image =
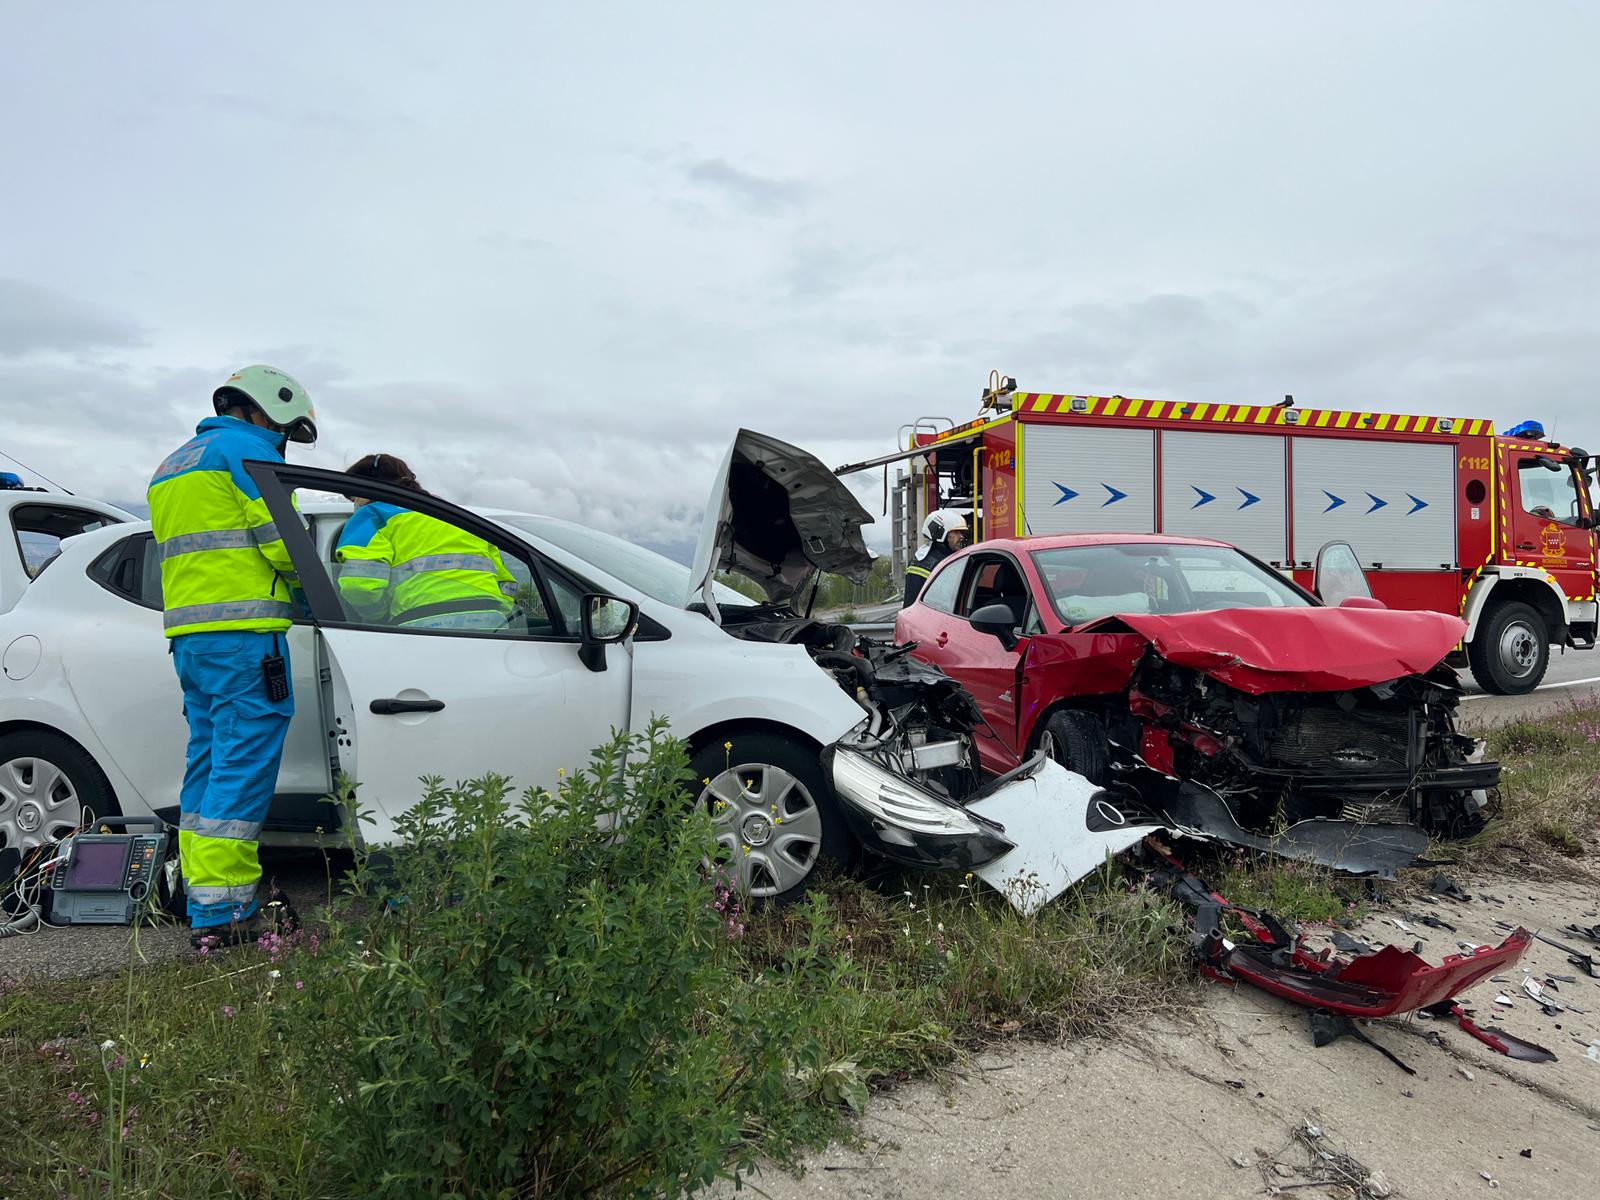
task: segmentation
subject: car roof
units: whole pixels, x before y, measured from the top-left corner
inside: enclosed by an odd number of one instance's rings
[[[1019,553],[1048,549],[1124,544],[1149,545],[1184,545],[1234,548],[1231,544],[1217,539],[1154,534],[1112,533],[1068,533],[1070,534],[1038,535],[1020,538],[990,538],[971,546],[968,550],[1001,549]]]

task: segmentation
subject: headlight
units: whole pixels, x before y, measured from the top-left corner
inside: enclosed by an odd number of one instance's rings
[[[941,836],[968,836],[992,833],[991,828],[955,804],[938,797],[853,751],[834,746],[832,758],[832,778],[836,791],[868,813],[909,832]]]

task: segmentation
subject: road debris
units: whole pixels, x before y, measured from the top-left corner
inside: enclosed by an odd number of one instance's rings
[[[1463,891],[1453,879],[1441,872],[1435,874],[1428,888],[1430,893],[1443,896],[1461,902],[1468,902],[1472,899],[1471,895]]]

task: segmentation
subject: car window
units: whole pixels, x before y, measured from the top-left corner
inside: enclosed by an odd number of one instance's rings
[[[1551,470],[1542,465],[1538,459],[1523,459],[1518,462],[1521,505],[1525,512],[1540,519],[1575,525],[1583,515],[1579,497],[1579,476],[1569,468]]]
[[[1034,550],[1033,557],[1051,603],[1064,623],[1072,627],[1118,614],[1175,613],[1231,608],[1311,606],[1314,602],[1279,575],[1230,547],[1170,545],[1157,543],[1130,543]]]
[[[552,609],[541,572],[513,538],[493,539],[428,510],[423,503],[411,508],[376,502],[360,508],[340,530],[330,563],[325,567],[336,589],[345,622],[409,633],[453,632],[498,637],[563,638],[576,627],[578,601]]]
[[[954,613],[966,560],[953,563],[947,563],[937,570],[918,595],[919,602],[925,606],[940,612]]]
[[[690,586],[691,568],[657,552],[609,534],[567,521],[529,514],[499,515],[496,520],[534,535],[592,565],[602,572],[657,600],[677,607],[684,604]],[[718,582],[714,587],[717,604],[723,608],[756,607],[756,601]]]
[[[1022,629],[1027,623],[1029,600],[1028,589],[1019,569],[1009,557],[1003,555],[975,556],[966,576],[965,585],[961,588],[957,614],[966,617],[987,606],[1001,603],[1012,611],[1015,626]]]
[[[61,542],[68,538],[118,523],[114,518],[75,506],[53,503],[20,504],[12,510],[11,518],[14,533],[24,567],[30,579],[37,577],[47,563],[59,553]]]
[[[147,532],[123,539],[97,557],[88,570],[89,576],[104,587],[132,603],[158,611],[163,609],[163,601],[158,549],[153,534]]]

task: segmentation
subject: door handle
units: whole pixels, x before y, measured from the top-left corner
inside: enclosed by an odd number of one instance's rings
[[[396,715],[410,713],[431,713],[443,710],[446,706],[444,702],[436,699],[416,700],[393,698],[374,699],[369,706],[371,713],[378,715]]]
[[[1533,550],[1537,548],[1536,544],[1531,542],[1519,542],[1517,545],[1519,549],[1528,550]]]
[[[942,631],[937,635],[936,644],[942,648],[948,645],[949,637],[948,632]]]

